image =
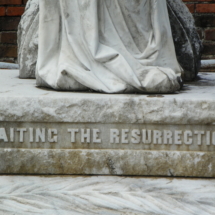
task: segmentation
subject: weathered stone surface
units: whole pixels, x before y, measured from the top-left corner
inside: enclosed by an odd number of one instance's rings
[[[200,69],[201,64],[202,44],[200,40],[199,36],[196,30],[195,23],[192,15],[187,8],[184,3],[180,0],[167,0],[169,12],[170,20],[175,47],[176,52],[178,60],[184,70],[184,77],[185,81],[194,80]]]
[[[9,141],[5,139],[4,129],[19,128],[25,129],[34,128],[57,128],[60,132],[69,127],[76,128],[105,128],[104,132],[113,127],[124,129],[131,128],[164,130],[193,131],[204,131],[211,130],[214,134],[215,110],[215,74],[201,74],[199,80],[191,84],[186,85],[184,91],[173,95],[156,95],[152,96],[142,95],[106,95],[94,93],[79,93],[51,91],[47,89],[36,88],[32,85],[36,80],[24,80],[18,78],[18,70],[7,71],[1,70],[0,75],[0,164],[0,173],[8,174],[12,173],[21,174],[88,174],[141,175],[172,176],[215,177],[214,136],[208,142],[203,138],[204,146],[195,136],[194,148],[185,145],[181,147],[177,146],[179,139],[175,139],[173,143],[168,145],[158,143],[150,148],[135,146],[135,143],[124,146],[120,143],[116,146],[109,146],[110,142],[104,138],[105,141],[102,146],[88,145],[92,142],[82,144],[77,141],[77,145],[73,147],[64,136],[62,132],[62,139],[59,143],[43,141],[36,141],[29,139],[21,139],[21,132],[18,140],[12,136],[6,131]]]
[[[37,61],[38,49],[38,34],[39,12],[39,0],[29,0],[27,3],[25,12],[23,15],[18,28],[18,58],[20,69],[20,78],[35,78],[35,70]]]
[[[170,176],[209,177],[215,177],[215,161],[214,152],[185,152],[155,151],[133,150],[73,150],[64,150],[56,149],[52,150],[40,149],[9,149],[0,149],[0,173],[5,174],[54,174],[95,175],[120,175],[151,176]]]
[[[107,95],[89,92],[85,93],[54,91],[45,88],[41,89],[35,87],[35,80],[22,80],[18,78],[18,70],[8,71],[0,70],[0,121],[35,122],[63,122],[86,123],[138,123],[161,124],[200,124],[209,125],[215,123],[215,89],[214,91],[215,78],[214,74],[210,74],[204,73],[200,74],[198,81],[185,85],[184,90],[176,94],[168,94],[161,96],[153,95],[129,94]]]

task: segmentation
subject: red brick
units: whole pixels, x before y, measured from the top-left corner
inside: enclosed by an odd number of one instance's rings
[[[1,35],[1,40],[0,42],[4,44],[16,44],[17,42],[17,33],[15,32],[2,32]]]
[[[187,6],[191,13],[194,13],[195,11],[195,5],[193,4],[187,4]]]
[[[0,7],[0,16],[5,16],[6,11],[5,8],[6,7]]]
[[[17,46],[0,46],[0,58],[11,57],[9,58],[13,57],[17,57]]]
[[[205,30],[205,40],[210,40],[215,41],[215,29],[209,29]]]
[[[0,0],[0,5],[21,5],[22,4],[22,0]]]
[[[22,7],[7,7],[6,14],[8,16],[20,16],[24,13],[24,9],[26,8]]]
[[[0,17],[0,31],[16,31],[19,23],[20,21],[20,17]]]
[[[195,22],[197,27],[205,28],[210,27],[215,27],[215,14],[205,14],[201,15],[197,14],[199,15],[194,15]]]
[[[215,13],[215,4],[196,4],[196,12],[199,13]]]
[[[215,43],[211,42],[204,42],[203,45],[203,55],[215,55]]]

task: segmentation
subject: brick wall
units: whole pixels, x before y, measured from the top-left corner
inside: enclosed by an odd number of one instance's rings
[[[16,42],[17,38],[16,33],[18,24],[20,20],[20,17],[24,11],[25,3],[26,5],[27,0],[0,0],[0,61],[9,62],[16,62],[17,58],[17,44]],[[183,0],[193,14],[198,28],[199,33],[204,45],[203,56],[204,59],[215,59],[215,0]]]
[[[17,56],[17,35],[16,37],[17,27],[20,20],[20,16],[23,14],[25,5],[27,1],[28,0],[0,0],[0,61],[9,62],[16,62]]]
[[[203,41],[204,48],[203,50],[203,54],[202,58],[205,59],[215,59],[215,0],[183,0],[190,10],[193,15],[195,19],[196,24],[200,36]]]

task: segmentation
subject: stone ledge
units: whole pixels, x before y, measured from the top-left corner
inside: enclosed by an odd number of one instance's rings
[[[125,175],[148,176],[175,176],[180,177],[184,176],[189,177],[215,177],[215,157],[213,152],[188,152],[154,151],[132,150],[57,150],[33,149],[35,150],[27,149],[0,149],[0,174],[49,174],[53,175],[62,174],[68,175],[69,174],[78,175],[82,174],[87,175]]]
[[[215,116],[215,74],[201,73],[197,81],[185,85],[183,90],[175,94],[168,95],[120,94],[111,95],[88,92],[89,93],[71,92],[59,92],[48,89],[43,89],[35,87],[35,80],[23,80],[18,78],[18,70],[0,70],[0,174],[47,174],[102,175],[127,175],[146,176],[215,177],[215,158],[214,154],[215,140],[214,130]],[[136,146],[130,141],[128,146],[123,146],[126,133],[128,129],[136,129],[139,133],[143,129],[154,129],[159,132],[163,131],[165,137],[164,130],[174,133],[175,138],[169,139],[169,144],[160,136],[155,142],[151,142],[151,147]],[[68,128],[83,130],[92,128],[97,132],[94,139],[103,139],[102,146],[95,146],[95,141],[84,143],[78,135],[73,145],[68,135]],[[110,128],[117,128],[125,131],[124,138],[122,133],[120,145],[110,146],[109,134]],[[44,127],[46,134],[41,134]],[[58,131],[58,139],[54,139]],[[200,136],[203,131],[205,136]]]
[[[35,80],[26,80],[18,79],[18,70],[0,70],[0,121],[6,121],[11,122],[15,121],[20,122],[62,122],[85,123],[133,123],[178,124],[211,124],[215,123],[215,74],[204,73],[200,74],[198,81],[186,84],[183,90],[177,94],[152,96],[137,94],[130,94],[125,95],[121,94],[111,95],[95,93],[65,92],[59,92],[48,89],[35,88]]]

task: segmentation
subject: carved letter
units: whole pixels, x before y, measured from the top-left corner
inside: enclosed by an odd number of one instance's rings
[[[113,143],[120,143],[119,134],[119,130],[117,129],[110,129],[110,142]]]
[[[76,133],[80,132],[79,131],[79,129],[68,129],[68,132],[72,133],[71,134],[71,143],[75,143],[76,141]]]
[[[57,133],[57,129],[49,129],[48,132],[48,140],[50,143],[54,143],[55,142],[56,143],[58,138],[57,135],[58,131]]]
[[[39,128],[37,128],[36,131],[36,141],[37,143],[41,141],[42,142],[44,143],[45,141],[45,128],[42,128],[42,130]]]
[[[172,139],[173,135],[172,131],[168,130],[164,130],[163,143],[166,144],[172,144],[173,142],[173,137]]]
[[[5,142],[8,142],[8,138],[6,133],[5,128],[0,128],[0,141],[1,139]]]
[[[181,143],[182,145],[181,136],[179,135],[182,135],[182,131],[180,130],[176,130],[174,133],[174,144],[180,145]]]
[[[31,143],[34,142],[34,138],[32,137],[34,137],[33,132],[33,128],[29,128],[29,133],[30,131],[29,138],[30,136],[29,140]]]
[[[152,140],[152,131],[151,130],[147,130],[146,132],[145,128],[143,131],[142,129],[142,142],[145,144],[151,144]]]
[[[90,129],[86,129],[86,133],[84,133],[85,131],[85,129],[81,129],[81,142],[84,143],[85,143],[85,139],[86,139],[86,142],[89,143],[90,143]]]
[[[133,130],[132,131],[132,137],[131,142],[135,144],[139,144],[140,142],[140,130],[139,129],[135,129]]]
[[[211,137],[211,133],[212,132],[208,131],[206,133],[206,145],[210,145],[211,144],[211,140],[210,135]]]
[[[14,142],[14,128],[10,128],[10,142]]]
[[[93,143],[101,143],[101,139],[98,139],[99,137],[100,130],[98,129],[93,129]]]
[[[184,134],[184,142],[186,145],[190,145],[194,142],[193,141],[192,137],[193,135],[191,131],[185,131]]]
[[[213,132],[212,137],[212,144],[215,145],[215,132]]]
[[[24,132],[28,131],[27,130],[26,128],[19,128],[18,127],[17,132],[19,132],[19,142],[24,142]]]
[[[194,132],[197,136],[197,141],[198,145],[201,145],[202,143],[202,135],[206,134],[205,133],[204,131],[194,131]]]
[[[158,130],[154,130],[153,133],[153,140],[154,144],[158,144],[156,143],[161,144],[162,144],[162,132]]]
[[[129,143],[128,139],[128,135],[129,129],[122,129],[122,143],[124,144],[128,144]]]

